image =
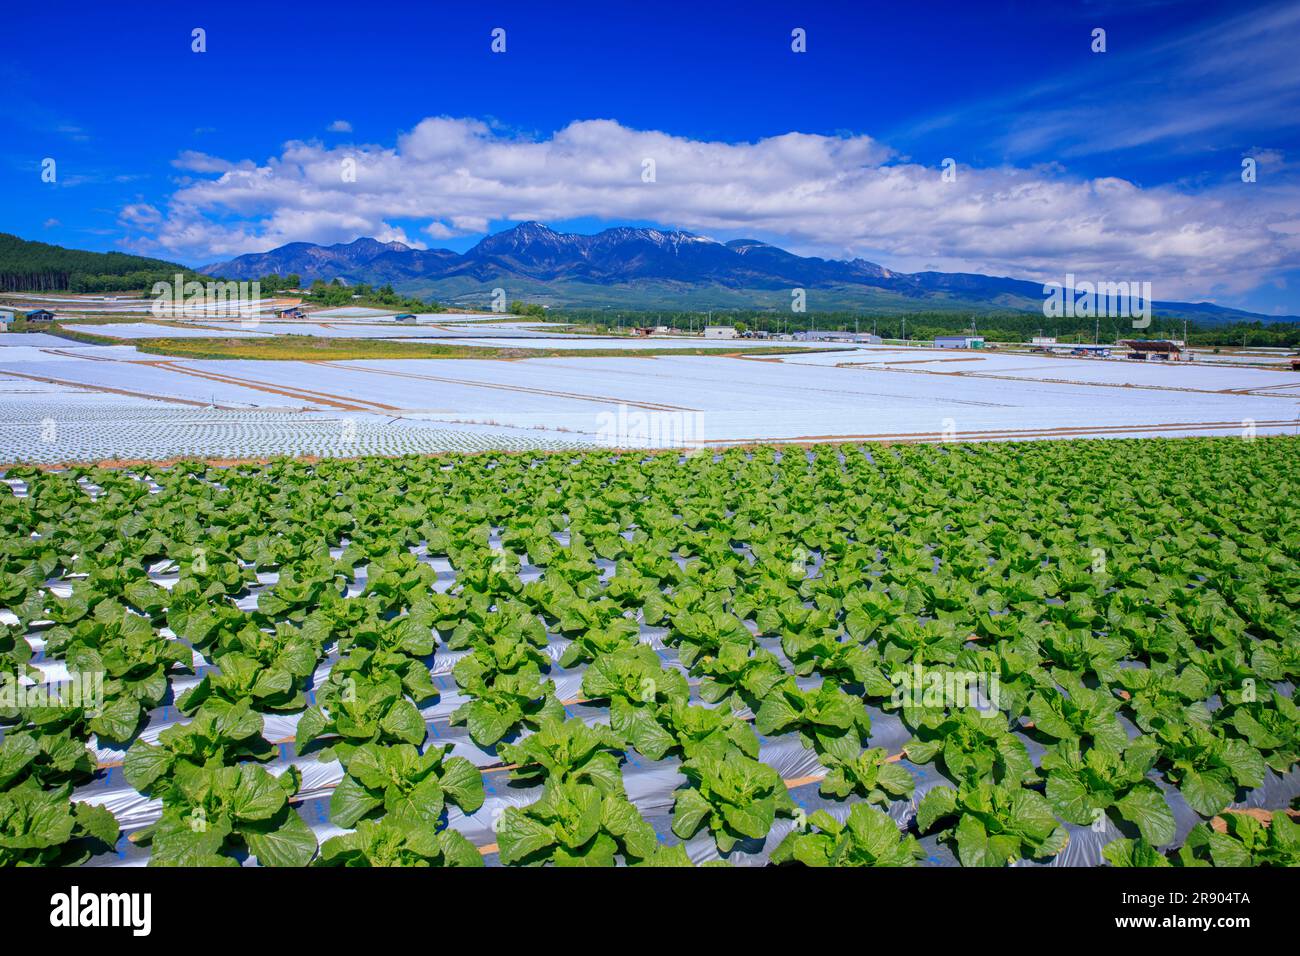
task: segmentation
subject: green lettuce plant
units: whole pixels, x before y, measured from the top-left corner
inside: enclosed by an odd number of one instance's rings
[[[772,852],[769,859],[773,865],[798,864],[811,867],[881,867],[914,866],[926,855],[914,836],[901,834],[895,822],[879,809],[862,804],[855,804],[850,809],[846,820],[842,823],[822,809],[808,816],[806,828],[792,830]]]

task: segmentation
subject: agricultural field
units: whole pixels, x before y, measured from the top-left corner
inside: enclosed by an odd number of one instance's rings
[[[852,443],[704,451],[500,453],[213,466],[196,461],[128,469],[9,467],[0,490],[0,666],[9,696],[0,700],[0,865],[529,866],[685,865],[930,866],[1275,866],[1299,864],[1300,722],[1292,696],[1300,667],[1300,438],[1264,437],[924,445]]]
[[[135,343],[93,344],[41,333],[0,335],[0,463],[58,464],[186,457],[257,458],[269,455],[362,455],[565,447],[710,447],[777,443],[1009,441],[1061,438],[1300,434],[1300,373],[1242,366],[1176,366],[990,353],[954,355],[930,349],[892,347],[785,351],[722,343],[708,354],[600,351],[609,340],[464,338],[399,341],[341,335],[327,339],[268,334],[224,341],[177,337],[148,352]],[[86,416],[88,406],[112,413]],[[640,339],[649,346],[674,340]]]

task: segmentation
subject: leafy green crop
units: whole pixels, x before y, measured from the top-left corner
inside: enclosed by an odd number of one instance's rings
[[[611,729],[602,725],[589,725],[577,719],[546,721],[535,733],[525,736],[517,744],[500,744],[497,751],[503,759],[517,765],[511,771],[511,779],[522,783],[573,782],[593,785],[604,794],[624,795],[622,776],[620,768],[624,743]]]
[[[1081,753],[1077,747],[1063,744],[1043,756],[1040,767],[1047,772],[1046,796],[1054,811],[1066,822],[1089,826],[1098,822],[1099,815],[1113,810],[1122,819],[1137,826],[1143,839],[1151,845],[1169,844],[1175,837],[1175,820],[1162,792],[1147,776],[1157,758],[1156,748],[1148,738],[1139,738],[1121,752],[1095,747]]]
[[[755,729],[759,734],[768,735],[787,730],[797,730],[806,746],[826,750],[846,746],[855,751],[870,734],[870,717],[861,701],[847,694],[832,682],[824,682],[814,690],[802,690],[792,678],[787,678],[767,695],[756,714]]]
[[[306,866],[318,851],[316,837],[287,801],[299,789],[300,777],[295,770],[275,777],[259,764],[242,763],[235,766],[198,765],[183,760],[175,765],[164,795],[161,820],[141,833],[140,840],[151,845],[150,866],[238,866],[238,861],[234,854],[243,848],[257,857],[261,866]]]
[[[1172,866],[1168,858],[1159,851],[1140,839],[1120,839],[1107,844],[1102,850],[1103,857],[1111,866],[1118,867],[1156,868]]]
[[[297,725],[296,744],[300,754],[320,736],[334,736],[341,738],[321,752],[321,760],[337,758],[343,760],[357,747],[367,743],[406,743],[416,745],[423,743],[427,733],[424,720],[415,704],[403,694],[402,681],[391,673],[380,679],[355,679],[349,676],[337,681],[335,673],[320,695],[318,705],[304,712]]]
[[[67,783],[78,784],[89,780],[96,767],[95,756],[73,729],[81,723],[80,708],[62,709],[40,707],[24,712],[34,718],[32,724],[8,731],[0,745],[0,791],[31,779],[45,789]]]
[[[825,811],[816,811],[807,819],[807,829],[791,831],[772,852],[770,862],[776,865],[796,863],[812,867],[877,867],[914,866],[926,856],[914,836],[901,834],[893,820],[880,810],[863,804],[852,806],[845,822],[841,823]]]
[[[188,723],[170,725],[160,733],[157,745],[138,739],[126,753],[123,770],[129,784],[143,793],[165,797],[173,789],[175,772],[184,764],[209,767],[233,766],[243,760],[267,761],[275,757],[275,749],[262,735],[263,719],[246,700],[236,704],[214,701],[199,710]]]
[[[1201,822],[1193,829],[1178,852],[1177,859],[1182,866],[1246,867],[1269,866],[1292,867],[1300,866],[1300,826],[1284,810],[1272,813],[1270,822],[1266,823],[1247,813],[1226,813],[1214,822],[1223,821],[1223,832],[1210,825]]]
[[[914,781],[910,773],[899,764],[888,761],[888,756],[883,748],[869,748],[857,754],[828,751],[820,756],[820,760],[828,769],[819,789],[824,796],[844,798],[856,793],[871,803],[884,803],[890,800],[910,796],[914,788]]]
[[[445,821],[476,804],[475,776],[443,746],[483,748],[481,761],[553,796],[509,815],[541,842],[510,860],[686,865],[686,851],[648,841],[624,796],[645,794],[646,761],[681,760],[688,783],[676,797],[676,829],[709,829],[719,850],[748,839],[770,854],[772,819],[791,808],[784,784],[763,766],[798,736],[825,768],[820,790],[868,829],[813,827],[787,844],[809,858],[887,859],[890,833],[862,805],[898,805],[912,794],[911,763],[928,764],[956,787],[925,798],[926,818],[971,864],[1053,856],[1071,826],[1111,821],[1137,840],[1112,844],[1107,858],[1198,864],[1237,853],[1262,866],[1286,855],[1273,834],[1215,820],[1176,847],[1166,797],[1172,785],[1207,820],[1261,794],[1264,780],[1296,772],[1300,726],[1291,689],[1300,676],[1300,529],[1294,507],[1300,438],[1209,439],[716,449],[713,454],[580,452],[265,462],[221,468],[196,461],[130,468],[8,469],[0,493],[0,749],[0,794],[95,787],[116,744],[127,744],[126,781],[163,804],[152,847],[158,862],[238,862],[260,842],[263,862],[300,862],[314,850],[292,819],[296,771],[269,782],[262,715],[344,773],[335,808],[357,831],[330,841],[327,864],[477,865]],[[103,677],[103,708],[65,696],[36,700],[66,669]],[[879,706],[913,735],[900,752],[866,717]],[[449,675],[457,685],[451,732],[437,698]],[[262,793],[265,807],[235,800],[240,786]],[[69,859],[90,841],[73,823]]]
[[[679,670],[661,667],[659,659],[647,645],[638,645],[602,655],[590,664],[584,674],[582,689],[587,698],[609,700],[611,728],[649,759],[660,759],[675,745],[674,737],[662,726],[659,715],[663,705],[688,702],[689,694],[688,684]]]
[[[1006,717],[997,712],[986,714],[970,708],[964,708],[936,718],[931,717],[932,723],[918,727],[918,735],[906,744],[904,750],[910,760],[921,765],[939,758],[947,774],[955,780],[1015,784],[1035,781],[1037,775],[1023,742],[1009,731]]]
[[[421,753],[411,744],[380,745],[368,742],[351,751],[344,762],[346,774],[334,791],[331,801],[331,820],[338,826],[350,828],[363,818],[382,807],[385,820],[396,827],[407,830],[435,830],[448,800],[454,802],[467,814],[482,806],[484,795],[481,773],[464,757],[447,757],[450,747],[430,748]]]
[[[33,780],[25,784],[0,791],[0,866],[70,866],[80,864],[97,852],[111,849],[118,839],[119,827],[115,816],[106,808],[82,802],[74,803],[68,799],[72,789],[70,783],[54,789],[41,789]]]
[[[1043,859],[1053,857],[1066,846],[1068,834],[1055,820],[1047,800],[1037,792],[1017,785],[967,782],[957,788],[937,787],[929,791],[917,807],[917,826],[922,833],[930,831],[941,820],[956,817],[955,825],[940,832],[940,838],[955,842],[959,860],[963,866],[1002,866],[1025,857]]]
[[[104,703],[98,714],[87,714],[87,729],[106,740],[127,741],[136,733],[147,711],[161,703],[167,692],[169,674],[174,666],[190,667],[193,654],[184,645],[165,639],[154,630],[148,619],[109,598],[96,605],[92,614],[69,626],[59,626],[50,630],[46,646],[47,654],[64,658],[71,673],[103,675]]]
[[[448,828],[437,833],[431,828],[408,829],[386,820],[360,820],[355,831],[330,838],[321,847],[318,865],[356,867],[422,867],[439,866],[480,867],[484,865],[482,856],[462,834]]]
[[[1243,739],[1224,737],[1199,724],[1189,723],[1158,730],[1155,735],[1167,779],[1176,784],[1190,807],[1203,816],[1211,816],[1219,812],[1235,799],[1237,787],[1258,787],[1263,783],[1265,768],[1263,757]]]
[[[548,781],[539,800],[523,808],[509,807],[502,814],[497,830],[500,858],[506,865],[613,866],[620,855],[628,862],[635,863],[652,859],[659,847],[653,828],[643,820],[634,806],[618,794],[605,794],[599,787],[574,781],[563,782],[557,779]]]
[[[672,831],[682,839],[689,839],[704,826],[712,833],[720,852],[728,853],[743,839],[764,839],[778,814],[793,815],[795,807],[778,773],[769,766],[732,750],[720,758],[704,754],[681,765],[689,785],[678,792],[674,805]]]

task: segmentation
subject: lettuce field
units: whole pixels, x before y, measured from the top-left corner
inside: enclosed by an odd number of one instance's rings
[[[10,468],[0,490],[0,865],[361,866],[802,864],[812,866],[966,865],[1265,866],[1300,864],[1300,718],[1292,695],[1300,667],[1300,437],[738,448],[715,454],[572,452],[357,459],[214,467],[195,461],[130,470]]]

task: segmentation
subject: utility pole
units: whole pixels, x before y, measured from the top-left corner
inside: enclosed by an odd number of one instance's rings
[[[906,318],[904,313],[902,320],[902,339],[905,345],[907,341],[906,332]]]

